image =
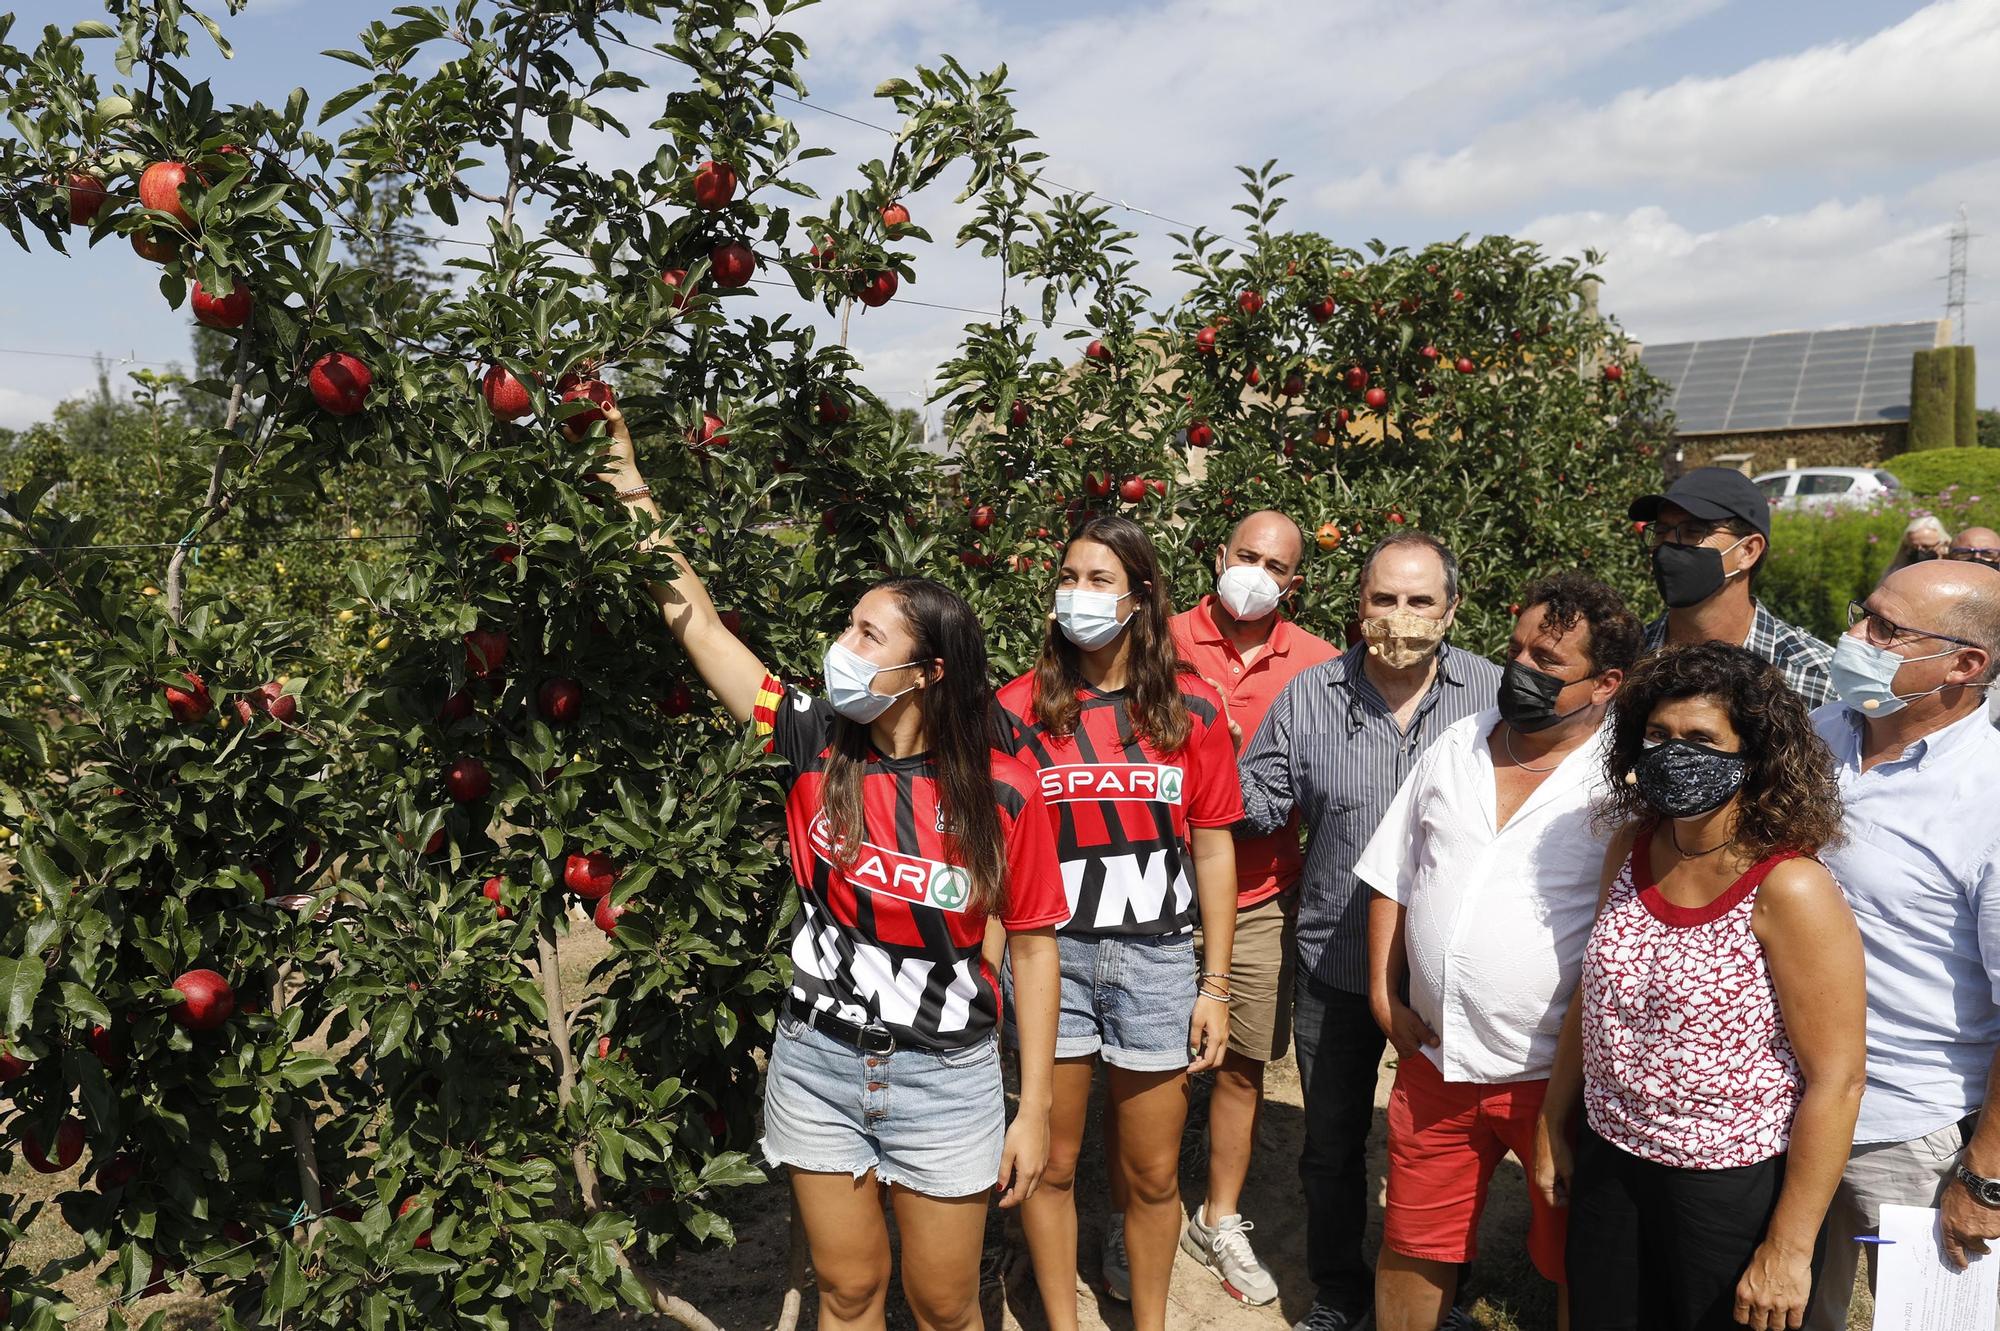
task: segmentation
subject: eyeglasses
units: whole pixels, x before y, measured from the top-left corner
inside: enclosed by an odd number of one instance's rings
[[[1945,557],[1955,561],[1984,563],[1989,565],[2000,566],[2000,548],[1986,547],[1953,547]]]
[[[1664,544],[1700,545],[1722,528],[1722,523],[1696,519],[1689,519],[1676,524],[1669,525],[1653,522],[1646,525],[1643,535],[1644,542],[1650,548],[1656,548]]]
[[[1966,647],[1979,648],[1979,644],[1949,635],[1902,626],[1870,609],[1858,601],[1850,601],[1847,616],[1847,624],[1850,629],[1865,621],[1864,638],[1872,645],[1879,648],[1888,648],[1901,641],[1920,639],[1935,639]]]

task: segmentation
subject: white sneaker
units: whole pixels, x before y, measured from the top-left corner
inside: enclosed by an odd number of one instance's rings
[[[1271,1303],[1278,1296],[1278,1288],[1272,1275],[1256,1256],[1247,1237],[1254,1224],[1237,1215],[1223,1216],[1213,1229],[1203,1223],[1204,1208],[1198,1207],[1188,1220],[1181,1239],[1181,1248],[1217,1276],[1227,1294],[1245,1304],[1259,1306]]]
[[[1115,1212],[1107,1218],[1101,1258],[1101,1271],[1107,1295],[1120,1302],[1129,1303],[1131,1296],[1131,1281],[1125,1237],[1125,1216]]]

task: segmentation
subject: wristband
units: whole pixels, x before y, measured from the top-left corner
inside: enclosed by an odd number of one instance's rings
[[[643,484],[634,488],[618,491],[616,497],[621,500],[627,500],[642,497],[649,497],[652,493],[649,486]]]
[[[1205,998],[1226,1005],[1232,1001],[1231,995],[1227,993],[1217,993],[1204,987],[1198,989],[1198,997]]]

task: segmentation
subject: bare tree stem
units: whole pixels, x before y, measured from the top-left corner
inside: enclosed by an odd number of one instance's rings
[[[307,1212],[304,1240],[309,1246],[319,1231],[324,1201],[320,1168],[317,1160],[312,1115],[302,1106],[294,1110],[288,1121],[288,1129],[293,1145],[301,1188],[301,1200]],[[283,1013],[287,1003],[287,992],[293,976],[293,963],[289,959],[277,966],[270,1007],[274,1019]]]
[[[240,338],[232,378],[232,389],[224,427],[231,438],[218,448],[211,470],[203,509],[196,519],[189,537],[197,536],[227,512],[229,505],[222,488],[230,448],[240,440],[243,417],[242,410],[249,370],[249,340],[247,335]],[[165,581],[169,617],[176,626],[182,621],[184,584],[183,566],[192,542],[184,539],[174,550],[168,564]]]

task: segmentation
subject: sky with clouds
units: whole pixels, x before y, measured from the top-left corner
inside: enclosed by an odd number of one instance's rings
[[[1559,252],[1604,254],[1603,306],[1636,338],[1652,342],[1942,316],[1948,235],[1961,203],[1972,217],[1970,340],[2000,346],[2000,2],[1884,3],[1837,0],[932,0],[825,0],[792,20],[812,51],[803,69],[815,104],[886,125],[894,113],[869,95],[877,82],[949,51],[974,70],[1007,63],[1021,124],[1039,135],[1049,177],[1183,221],[1231,231],[1239,164],[1275,159],[1294,175],[1280,224],[1356,245],[1372,237],[1412,246],[1465,233],[1512,232]],[[0,426],[22,427],[92,381],[90,360],[23,351],[186,361],[187,319],[163,306],[146,265],[119,242],[70,258],[0,247]],[[256,0],[226,25],[237,59],[200,58],[223,100],[280,102],[294,85],[322,99],[358,72],[325,58],[387,1]],[[871,386],[897,404],[918,405],[967,317],[898,302],[855,318],[851,340]],[[998,300],[990,263],[948,243],[964,213],[943,183],[906,202],[939,242],[918,254],[913,298],[989,310]],[[887,153],[885,136],[802,106],[795,115],[805,141],[836,150],[807,177],[827,189],[850,185],[855,164]],[[1169,223],[1128,212],[1142,275],[1164,306],[1177,290]],[[84,0],[17,0],[15,39],[92,14]],[[577,139],[578,149],[603,166],[652,156],[643,128],[630,141]],[[628,125],[645,126],[659,94],[625,96],[613,109]],[[665,61],[625,51],[635,73],[675,77]],[[1990,358],[1979,399],[2000,405],[2000,360]],[[796,310],[796,295],[772,286],[758,300]]]

